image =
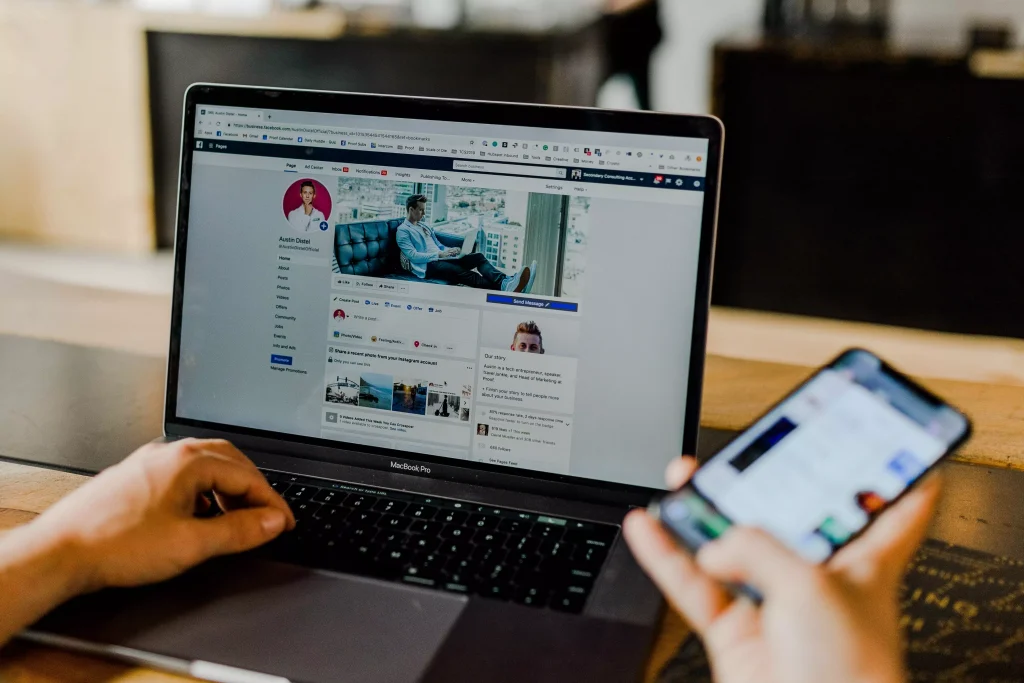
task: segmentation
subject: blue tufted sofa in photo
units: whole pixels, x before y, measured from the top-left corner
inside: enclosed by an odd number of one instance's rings
[[[397,229],[405,220],[401,218],[382,220],[336,225],[334,253],[339,273],[446,284],[442,280],[432,279],[421,280],[400,266],[400,251],[396,242]],[[446,247],[461,247],[464,237],[435,230],[438,241]],[[484,242],[483,235],[478,235],[476,252]]]

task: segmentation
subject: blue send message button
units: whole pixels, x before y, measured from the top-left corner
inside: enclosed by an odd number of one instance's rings
[[[271,356],[271,363],[274,364],[291,366],[293,361],[293,357],[281,355],[273,354]]]
[[[578,304],[573,302],[539,299],[515,295],[497,294],[488,294],[486,302],[548,310],[553,310],[574,312],[578,312]]]

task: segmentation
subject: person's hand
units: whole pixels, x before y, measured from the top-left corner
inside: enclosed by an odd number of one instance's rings
[[[458,248],[449,248],[445,250],[446,257],[450,258],[454,258],[459,256],[462,250]]]
[[[167,444],[147,444],[117,465],[106,470],[47,510],[26,529],[75,554],[77,592],[86,592],[109,586],[133,586],[167,579],[213,556],[245,551],[261,545],[294,526],[294,517],[286,503],[270,486],[252,462],[227,441],[188,439]],[[207,511],[210,503],[201,495],[212,491],[225,514],[210,518],[199,518],[195,515]]]
[[[905,680],[897,594],[902,574],[925,533],[941,487],[933,474],[886,512],[859,538],[841,550],[824,566],[807,563],[763,531],[738,527],[730,529],[722,538],[703,547],[694,559],[645,511],[633,511],[623,524],[624,535],[640,564],[704,641],[716,682],[725,683],[756,681],[760,683],[895,683]],[[689,479],[697,465],[692,458],[682,458],[670,464],[666,478],[671,489],[679,488]],[[765,597],[759,608],[746,598],[736,599],[722,587],[722,582],[749,584]]]

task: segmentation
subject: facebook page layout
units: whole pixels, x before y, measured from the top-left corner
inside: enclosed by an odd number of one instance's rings
[[[660,487],[662,467],[680,448],[703,194],[564,181],[201,152],[194,153],[182,327],[178,412],[179,416],[497,465]]]

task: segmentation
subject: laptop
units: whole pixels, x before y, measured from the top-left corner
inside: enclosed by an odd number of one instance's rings
[[[216,437],[231,439],[253,460],[296,513],[298,528],[250,555],[214,561],[160,586],[102,593],[72,602],[34,627],[36,637],[162,665],[214,679],[317,682],[627,680],[640,677],[663,606],[660,595],[634,562],[619,533],[623,515],[662,490],[665,464],[696,446],[723,138],[721,124],[709,117],[205,84],[195,84],[185,94],[172,320],[165,406],[165,438]],[[467,271],[436,269],[438,247],[408,240],[405,220],[426,221],[441,242],[479,235],[477,266]],[[537,261],[530,294],[504,293],[494,280]],[[422,215],[411,215],[406,200],[415,194],[427,197]]]

